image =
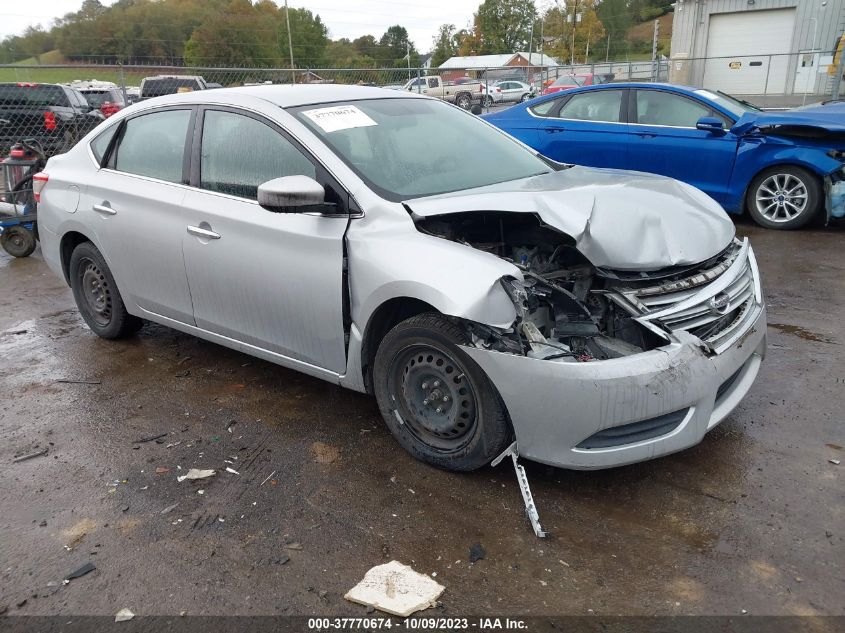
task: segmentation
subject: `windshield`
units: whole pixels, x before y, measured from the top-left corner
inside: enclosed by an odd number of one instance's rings
[[[405,98],[398,98],[305,106],[289,109],[378,193],[389,200],[397,201],[478,187],[527,177],[551,171],[550,167],[531,151],[472,115],[437,100]]]
[[[106,101],[112,101],[110,91],[83,91],[84,94],[89,104],[94,108],[98,108],[103,105]]]
[[[0,84],[0,105],[7,106],[70,106],[69,102],[64,91],[60,86],[31,84]]]
[[[738,119],[744,114],[748,112],[761,112],[761,110],[752,104],[735,98],[725,93],[718,91],[714,93],[706,90],[696,90],[694,93],[709,100],[725,109]]]
[[[552,85],[557,86],[582,86],[585,82],[585,78],[573,76],[568,76],[566,77],[562,77],[556,80]]]

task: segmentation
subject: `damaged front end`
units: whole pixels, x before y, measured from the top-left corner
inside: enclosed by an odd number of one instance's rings
[[[762,300],[756,264],[747,242],[734,241],[723,251],[701,264],[671,267],[649,272],[618,271],[593,266],[577,249],[572,238],[541,222],[535,215],[500,212],[451,214],[416,220],[421,231],[486,251],[516,265],[523,278],[505,277],[499,281],[516,308],[517,317],[511,328],[503,329],[468,322],[475,347],[557,362],[579,363],[612,359],[643,353],[673,342],[672,333],[682,330],[698,337],[706,353],[718,353],[730,346],[743,331],[743,324],[757,317]]]

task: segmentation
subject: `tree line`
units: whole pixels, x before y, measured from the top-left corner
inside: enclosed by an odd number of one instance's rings
[[[43,54],[58,48],[64,60],[91,63],[164,64],[196,66],[287,67],[292,62],[298,68],[368,68],[418,66],[421,59],[404,26],[394,24],[378,37],[369,34],[353,39],[331,39],[329,30],[318,14],[303,8],[290,8],[288,13],[270,0],[119,0],[107,8],[98,0],[85,0],[79,10],[57,18],[49,28],[30,27],[23,33],[0,40],[0,63],[12,63],[33,57],[38,64]],[[471,25],[461,30],[450,24],[441,25],[432,43],[432,65],[438,65],[453,55],[477,55],[540,50],[563,61],[614,58],[632,49],[626,35],[631,24],[666,13],[671,8],[668,0],[561,0],[543,12],[538,10],[533,0],[484,0],[472,17]]]

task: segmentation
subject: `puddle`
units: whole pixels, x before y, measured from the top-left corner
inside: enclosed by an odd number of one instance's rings
[[[768,326],[777,329],[782,332],[791,334],[805,340],[816,342],[829,343],[833,344],[834,341],[822,335],[805,329],[799,326],[775,323],[769,323]]]

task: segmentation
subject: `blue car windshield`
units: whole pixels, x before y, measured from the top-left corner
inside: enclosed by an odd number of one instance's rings
[[[761,110],[752,104],[737,99],[725,93],[719,91],[713,92],[704,89],[694,91],[695,94],[712,102],[731,113],[737,119],[749,112],[760,112]]]
[[[348,165],[384,198],[397,201],[474,188],[529,177],[553,171],[545,161],[510,137],[470,114],[437,100],[409,98],[383,98],[342,103],[303,106],[289,109],[318,136]]]

